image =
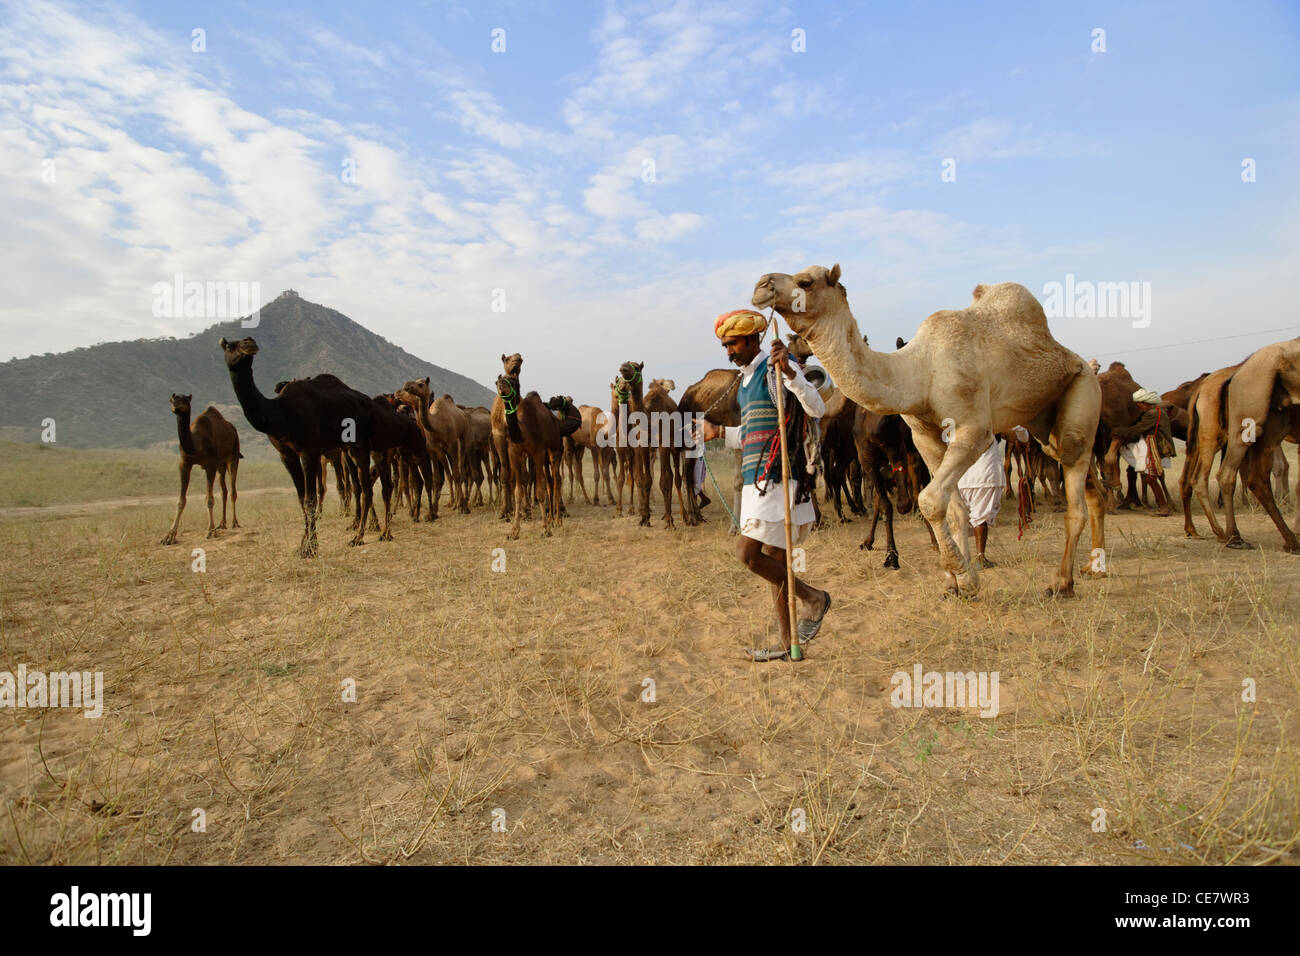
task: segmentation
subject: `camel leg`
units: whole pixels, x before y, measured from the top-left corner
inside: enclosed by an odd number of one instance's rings
[[[672,461],[670,457],[670,452],[666,450],[660,450],[659,455],[660,471],[659,478],[659,486],[664,504],[664,511],[663,518],[666,529],[673,530],[675,526],[672,511],[673,477]]]
[[[350,545],[357,546],[364,544],[364,538],[367,520],[374,511],[373,492],[374,477],[371,473],[371,457],[369,448],[359,443],[354,449],[348,448],[349,455],[355,463],[359,476],[359,483],[361,499],[359,509],[361,516],[356,535],[350,540]]]
[[[319,506],[318,485],[320,474],[320,455],[316,452],[308,452],[298,458],[303,477],[305,495],[304,508],[305,527],[304,534],[299,550],[300,557],[307,558],[316,556],[318,552],[318,545],[316,528],[317,510]]]
[[[460,478],[458,485],[458,491],[460,498],[458,506],[458,511],[463,514],[470,514],[469,495],[469,453],[462,439],[457,441],[457,461],[459,466]]]
[[[512,527],[508,537],[513,540],[517,540],[520,533],[520,525],[525,510],[526,484],[524,470],[524,460],[522,452],[515,452],[514,445],[510,447],[510,465],[513,478],[512,482],[514,495]]]
[[[391,530],[391,517],[394,506],[393,502],[394,494],[394,482],[391,468],[385,466],[389,463],[385,462],[380,465],[379,473],[382,494],[385,506],[385,516],[381,533],[379,537],[379,541],[393,541]]]
[[[1049,596],[1073,597],[1074,561],[1078,543],[1085,521],[1091,519],[1093,554],[1085,573],[1101,576],[1106,566],[1103,509],[1095,514],[1089,511],[1089,503],[1101,504],[1101,477],[1093,463],[1092,447],[1096,432],[1100,405],[1100,395],[1095,376],[1086,372],[1075,377],[1056,404],[1056,414],[1044,451],[1063,467],[1067,502],[1065,546],[1061,564]],[[1036,421],[1041,435],[1041,416]]]
[[[238,497],[237,488],[237,479],[238,463],[239,459],[237,457],[229,462],[231,506],[231,529],[240,528],[237,516],[237,501]]]
[[[941,561],[946,576],[948,593],[973,595],[979,591],[978,571],[967,558],[964,523],[968,521],[967,510],[957,491],[957,482],[987,447],[992,435],[987,430],[957,429],[953,434],[951,442],[945,445],[937,427],[912,416],[903,416],[912,431],[914,442],[931,472],[932,480],[918,496],[918,508],[934,529],[938,541]]]
[[[1273,455],[1265,447],[1255,449],[1255,453],[1247,458],[1247,475],[1246,484],[1274,523],[1283,539],[1283,549],[1286,553],[1295,554],[1300,553],[1300,544],[1295,533],[1287,526],[1280,512],[1273,494],[1271,482],[1272,476]]]
[[[182,462],[179,467],[181,489],[173,524],[161,543],[166,544],[176,544],[177,534],[182,514],[185,508],[187,500],[187,491],[190,480],[192,465]]]
[[[594,504],[585,487],[584,468],[584,461],[586,450],[585,446],[575,443],[573,459],[574,467],[579,485],[581,491],[587,504]],[[597,504],[599,499],[599,484],[594,478],[594,491]],[[593,463],[593,474],[595,471],[595,455],[594,450],[592,455]],[[570,501],[572,501],[572,480],[571,478],[570,495]]]
[[[1184,516],[1184,524],[1185,536],[1191,538],[1198,538],[1191,511],[1191,500],[1193,493],[1193,481],[1196,469],[1196,458],[1194,446],[1188,445],[1185,450],[1185,459],[1179,483],[1181,505]]]
[[[222,519],[220,523],[217,527],[218,530],[223,530],[227,528],[227,517],[228,491],[226,481],[226,466],[223,464],[219,465],[216,472],[222,495]]]
[[[1241,538],[1235,518],[1236,499],[1235,494],[1239,471],[1249,449],[1235,433],[1230,436],[1217,477],[1223,501],[1225,523],[1224,530],[1227,537],[1226,546],[1230,548],[1248,550],[1255,547]]]
[[[1217,520],[1209,493],[1209,482],[1210,470],[1216,450],[1211,442],[1207,442],[1205,447],[1197,449],[1198,460],[1194,476],[1193,489],[1216,539],[1224,543],[1228,540],[1228,536]]]
[[[205,469],[205,473],[207,489],[206,502],[209,515],[209,524],[207,532],[207,538],[213,538],[217,536],[217,530],[214,518],[214,483],[216,476],[216,469]]]
[[[638,496],[638,509],[640,516],[640,526],[651,526],[650,513],[651,465],[648,447],[635,449],[633,453],[635,466],[636,491]]]

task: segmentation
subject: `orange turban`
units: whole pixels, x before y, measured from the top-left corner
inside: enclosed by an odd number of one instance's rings
[[[739,309],[718,316],[715,322],[715,334],[721,339],[730,336],[743,336],[764,332],[767,326],[767,322],[764,316],[752,310]]]

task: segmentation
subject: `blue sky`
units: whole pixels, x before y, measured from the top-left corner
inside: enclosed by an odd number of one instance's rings
[[[151,286],[179,272],[193,280],[258,281],[267,300],[286,287],[336,308],[416,354],[490,384],[503,351],[525,354],[524,386],[604,405],[616,365],[629,358],[682,387],[722,360],[710,327],[716,313],[745,305],[760,274],[840,261],[857,321],[880,348],[911,334],[930,311],[967,305],[974,284],[1017,280],[1041,297],[1049,281],[1150,282],[1151,324],[1138,329],[1126,318],[1052,318],[1056,338],[1087,357],[1125,360],[1139,381],[1161,390],[1300,330],[1289,282],[1300,272],[1300,80],[1300,7],[1292,3],[1011,4],[517,3],[262,6],[247,3],[71,5],[24,2],[0,7],[0,152],[5,162],[0,359],[138,336],[189,335],[213,319],[153,317]],[[1255,159],[1258,180],[1242,183],[1241,160]],[[505,312],[491,311],[493,289],[505,290]],[[205,30],[206,52],[192,51],[193,29]],[[492,52],[492,30],[505,30],[505,52]],[[1094,52],[1093,29],[1105,29],[1106,52]],[[355,183],[340,179],[344,160],[355,161]],[[792,50],[792,30],[804,31],[806,52]],[[939,176],[946,158],[955,160],[955,182]]]

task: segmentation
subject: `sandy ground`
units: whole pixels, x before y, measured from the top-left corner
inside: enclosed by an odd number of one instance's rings
[[[103,671],[104,717],[62,708],[0,708],[0,859],[13,863],[513,863],[1248,863],[1300,861],[1300,649],[1296,621],[1300,567],[1261,514],[1246,514],[1242,528],[1263,548],[1245,553],[1182,537],[1181,518],[1122,514],[1109,520],[1110,578],[1080,581],[1073,601],[1042,597],[1060,553],[1061,516],[1046,513],[1017,541],[1013,506],[1004,507],[977,600],[944,600],[936,557],[918,518],[899,519],[900,571],[883,569],[883,551],[859,552],[865,521],[831,525],[808,542],[806,579],[833,592],[836,604],[805,662],[752,665],[740,648],[775,636],[767,588],[739,565],[718,504],[703,528],[651,528],[580,500],[552,539],[532,520],[517,543],[488,509],[414,526],[404,513],[395,520],[395,541],[354,548],[331,492],[316,561],[295,556],[302,523],[289,488],[240,499],[242,529],[205,541],[203,508],[190,504],[177,546],[161,546],[174,499],[6,513],[0,527],[0,669]],[[892,707],[892,674],[922,670],[999,672],[999,714],[987,719],[974,707]]]

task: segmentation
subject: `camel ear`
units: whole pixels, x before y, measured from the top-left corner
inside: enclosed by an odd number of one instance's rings
[[[227,340],[222,336],[219,343],[223,350],[227,347]]]
[[[501,359],[502,363],[505,363],[507,356],[503,353],[502,352]]]
[[[841,269],[840,264],[836,263],[828,274],[827,277],[827,284],[833,287],[837,284],[841,275]]]
[[[192,394],[187,394],[183,396],[184,400],[188,402],[192,400]]]

